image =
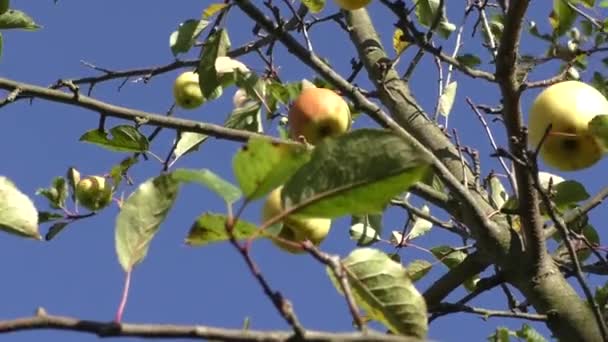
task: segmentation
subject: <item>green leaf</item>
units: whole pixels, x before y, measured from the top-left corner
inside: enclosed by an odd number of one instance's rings
[[[428,162],[421,157],[417,151],[398,136],[388,131],[371,129],[360,129],[338,137],[326,139],[314,149],[310,162],[301,167],[286,184],[282,194],[285,209],[296,207],[292,215],[333,218],[345,215],[359,215],[381,213],[392,198],[408,190],[410,186],[421,179],[427,170]]]
[[[25,13],[19,10],[10,9],[0,15],[0,30],[5,29],[15,29],[36,30],[42,27],[35,23],[34,19]]]
[[[90,130],[81,136],[78,140],[95,144],[112,151],[123,152],[146,152],[149,148],[149,142],[147,138],[138,131],[135,127],[128,125],[120,125],[112,128],[110,130],[111,137],[108,137],[108,133],[97,129]]]
[[[45,238],[46,241],[50,241],[55,238],[55,236],[64,230],[71,222],[69,221],[61,221],[63,222],[58,222],[53,224],[46,233]]]
[[[450,269],[454,268],[464,261],[467,256],[467,254],[462,251],[458,250],[454,250],[451,246],[441,246],[435,247],[430,250],[433,255],[446,266]],[[463,284],[466,289],[470,291],[474,290],[479,277],[478,275],[466,280],[464,284]]]
[[[261,121],[261,104],[258,102],[253,102],[243,107],[234,109],[227,119],[224,125],[225,127],[230,128],[244,130],[259,133],[263,132]]]
[[[439,34],[444,38],[448,38],[452,32],[456,29],[455,25],[449,22],[446,13],[445,4],[443,8],[439,8],[440,0],[420,0],[416,2],[416,8],[415,12],[420,24],[426,27],[431,27],[435,22],[438,15],[440,15],[439,22],[436,28]]]
[[[310,11],[312,14],[318,13],[322,11],[325,5],[325,0],[302,0],[302,2]]]
[[[41,195],[45,197],[49,202],[49,206],[54,209],[60,209],[65,208],[65,203],[68,196],[68,185],[66,181],[63,177],[54,177],[52,184],[49,188],[44,188],[36,190],[36,195]]]
[[[215,62],[218,57],[225,56],[230,48],[230,43],[226,29],[220,29],[209,37],[209,39],[205,42],[201,58],[198,67],[199,82],[204,98],[210,98],[212,95],[221,84],[215,68]]]
[[[414,239],[424,235],[430,231],[433,226],[433,223],[423,218],[415,216],[413,222],[409,231],[407,240],[410,241]],[[430,208],[426,205],[422,205],[421,211],[427,214],[430,214]]]
[[[38,212],[31,199],[20,191],[11,180],[4,176],[0,176],[0,230],[20,236],[32,238],[40,240],[41,238],[38,229]]]
[[[237,181],[247,200],[254,200],[268,193],[273,189],[282,184],[288,179],[304,164],[310,159],[310,153],[305,146],[294,144],[276,143],[266,138],[252,138],[235,156],[233,160],[233,167]]]
[[[209,22],[206,20],[202,20],[190,19],[185,21],[180,24],[178,30],[173,32],[170,37],[170,47],[172,52],[175,57],[180,53],[184,53],[188,52],[193,45],[200,34],[207,26]]]
[[[225,226],[227,218],[227,216],[213,213],[204,213],[197,219],[191,227],[185,242],[191,246],[201,246],[212,243],[225,241],[229,239]],[[246,239],[251,237],[257,232],[257,226],[251,223],[239,219],[234,228],[233,233],[236,239]]]
[[[40,224],[60,219],[64,218],[64,215],[58,213],[52,212],[48,212],[44,211],[38,213],[38,223]]]
[[[607,308],[608,302],[608,280],[604,285],[600,287],[596,287],[594,297],[597,303],[601,310],[605,313]]]
[[[184,132],[180,134],[178,142],[175,148],[173,154],[173,160],[174,162],[184,155],[198,150],[201,144],[208,139],[208,135],[192,132]]]
[[[381,240],[382,228],[382,215],[378,214],[373,214],[371,215],[354,215],[351,219],[351,226],[349,232],[350,238],[357,241],[357,246],[368,246],[376,242]]]
[[[500,209],[504,206],[508,199],[508,195],[502,183],[499,178],[493,173],[489,178],[489,187],[490,197],[492,204],[496,209]]]
[[[553,200],[558,207],[563,207],[583,201],[590,197],[585,188],[582,184],[576,181],[572,180],[567,180],[554,185],[555,196]]]
[[[110,175],[112,179],[112,182],[114,186],[114,189],[118,188],[118,187],[129,169],[140,160],[134,156],[130,156],[122,160],[119,164],[115,165],[111,168]]]
[[[491,342],[509,342],[511,341],[510,336],[515,333],[512,333],[508,328],[502,327],[498,327],[495,332],[495,333],[489,336],[487,340]]]
[[[10,6],[10,1],[8,0],[0,0],[0,15],[6,13],[8,10]]]
[[[469,67],[476,67],[480,65],[482,61],[481,60],[477,55],[469,54],[465,54],[463,55],[457,56],[456,59],[462,64]]]
[[[402,265],[390,259],[388,255],[378,250],[370,248],[360,248],[351,252],[349,256],[341,261],[357,304],[365,310],[369,317],[386,325],[393,333],[425,339],[428,331],[427,318],[427,309],[424,299],[412,283]],[[340,291],[340,287],[332,271],[328,267],[327,271],[334,285]]]
[[[406,266],[406,272],[409,278],[414,282],[415,282],[424,277],[431,269],[433,265],[429,262],[425,260],[415,260]]]
[[[452,109],[454,102],[457,89],[457,82],[454,81],[447,85],[444,90],[443,94],[439,97],[438,111],[440,114],[446,117],[449,115]]]
[[[608,150],[608,113],[605,114],[597,115],[589,122],[588,126],[591,133],[601,144],[603,146],[604,150]],[[595,86],[601,90],[604,87],[599,87]]]
[[[76,198],[75,194],[77,185],[80,180],[80,173],[76,168],[72,167],[69,167],[66,173],[66,177],[72,201],[75,202]]]
[[[547,340],[538,332],[533,328],[527,324],[523,324],[521,329],[515,332],[517,337],[525,339],[526,342],[547,342]]]
[[[207,169],[194,170],[192,169],[177,169],[172,172],[174,179],[184,182],[196,183],[214,192],[224,199],[227,204],[232,204],[242,197],[242,192],[234,185]]]
[[[165,174],[149,179],[143,183],[122,203],[121,210],[117,217],[115,235],[115,245],[118,258],[120,264],[126,272],[131,271],[133,267],[145,258],[151,241],[173,205],[177,196],[180,183],[169,174]]]
[[[568,5],[565,0],[553,0],[553,9],[549,17],[549,21],[553,29],[555,34],[559,37],[566,33],[572,26],[577,17],[577,13],[572,9]]]

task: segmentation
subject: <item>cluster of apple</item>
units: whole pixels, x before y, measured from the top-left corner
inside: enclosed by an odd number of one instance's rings
[[[608,115],[608,102],[601,92],[590,85],[579,81],[565,81],[550,86],[541,92],[532,104],[528,119],[529,143],[533,149],[540,145],[540,155],[547,165],[562,171],[575,171],[590,167],[600,160],[606,152],[602,143],[593,132],[589,124],[596,115]]]
[[[334,91],[326,88],[318,88],[313,85],[304,86],[301,92],[291,105],[288,114],[289,134],[292,139],[305,142],[314,146],[325,138],[339,135],[349,130],[351,123],[351,116],[347,102]],[[331,220],[323,218],[297,218],[288,216],[282,221],[283,226],[277,236],[282,239],[297,242],[308,240],[317,245],[325,238],[329,231]],[[177,105],[185,109],[193,109],[203,105],[204,99],[200,88],[198,74],[188,71],[179,75],[174,82],[173,93]],[[284,209],[281,202],[282,186],[275,189],[268,195],[263,208],[262,216],[265,221],[281,213]],[[244,91],[240,88],[235,94],[233,101],[236,107],[242,106],[248,99]],[[301,251],[277,239],[271,239],[277,246],[286,251],[294,253]]]

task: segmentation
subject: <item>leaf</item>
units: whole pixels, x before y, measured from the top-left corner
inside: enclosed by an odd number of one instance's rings
[[[110,129],[111,138],[109,138],[107,132],[96,129],[91,130],[82,135],[79,140],[95,144],[112,151],[121,152],[146,152],[149,148],[149,143],[147,138],[138,131],[135,127],[128,125],[119,125]]]
[[[549,184],[551,184],[551,188],[553,192],[554,191],[556,185],[564,181],[565,180],[561,177],[547,172],[542,171],[538,173],[539,182],[542,189],[543,188],[546,192],[549,188]]]
[[[515,332],[517,337],[525,339],[526,342],[547,342],[547,340],[538,332],[533,328],[527,324],[523,324],[521,329]]]
[[[220,11],[225,9],[228,5],[229,4],[223,3],[213,3],[215,4],[211,4],[204,9],[203,13],[203,17],[204,19],[208,19],[213,16]]]
[[[50,241],[55,238],[55,236],[64,230],[71,222],[69,221],[61,221],[63,222],[59,222],[55,223],[50,227],[45,236],[45,241]]]
[[[500,209],[504,206],[508,199],[508,195],[502,183],[499,178],[493,173],[489,178],[489,187],[490,197],[492,204],[496,209]]]
[[[608,150],[608,115],[604,114],[600,115],[597,115],[590,121],[588,125],[590,133],[600,142],[603,147],[605,151]]]
[[[0,15],[0,30],[5,29],[15,29],[36,30],[42,27],[36,24],[33,18],[32,18],[24,12],[19,10],[10,9]]]
[[[378,250],[370,248],[359,248],[350,253],[350,255],[341,261],[357,304],[363,308],[369,317],[386,325],[393,333],[408,336],[414,336],[425,340],[428,331],[427,320],[427,309],[424,299],[412,283],[402,265],[392,260],[384,253]],[[327,271],[337,289],[341,289],[329,267]]]
[[[440,0],[420,0],[416,2],[416,8],[415,12],[420,24],[426,27],[431,27],[435,22],[438,15],[440,15],[438,26],[436,28],[439,34],[444,38],[448,38],[451,33],[456,29],[456,26],[448,21],[444,4],[444,8],[439,8]]]
[[[205,42],[201,58],[198,67],[199,82],[203,96],[204,97],[209,99],[220,85],[220,81],[215,66],[215,62],[218,57],[226,55],[230,47],[230,43],[226,29],[220,29],[209,37],[209,39]]]
[[[456,59],[462,64],[469,67],[476,67],[480,65],[481,64],[481,60],[478,56],[471,54],[465,54],[463,55],[457,56]]]
[[[268,193],[273,189],[282,184],[288,179],[304,164],[310,159],[310,153],[304,146],[296,144],[275,143],[266,138],[252,138],[235,156],[233,160],[233,168],[238,183],[245,196],[249,200],[253,200],[259,198]]]
[[[60,209],[65,208],[65,203],[68,196],[68,186],[66,180],[62,177],[54,177],[52,184],[49,188],[44,188],[36,190],[36,195],[41,195],[45,197],[49,202],[49,206],[54,209]]]
[[[310,12],[314,14],[322,11],[325,5],[325,0],[302,0],[301,2],[308,8]]]
[[[395,30],[393,34],[393,38],[392,42],[393,44],[393,48],[398,56],[399,55],[406,49],[406,48],[410,46],[410,44],[405,38],[403,30],[399,28],[395,29]]]
[[[595,300],[602,311],[604,313],[606,312],[606,308],[608,304],[608,281],[603,284],[605,285],[596,288],[594,296]]]
[[[204,134],[192,132],[184,132],[179,135],[179,139],[173,153],[173,162],[174,162],[184,155],[192,152],[197,151],[201,144],[207,140],[208,136]]]
[[[191,227],[185,242],[191,246],[201,246],[212,243],[225,241],[229,239],[225,226],[227,218],[225,215],[212,213],[204,213],[197,219]],[[257,231],[257,226],[251,223],[239,219],[234,228],[233,233],[236,239],[246,239],[252,237]]]
[[[184,182],[196,183],[214,192],[224,199],[225,202],[230,205],[240,199],[242,195],[241,191],[235,186],[229,182],[223,179],[208,169],[192,170],[194,169],[177,169],[172,173],[174,179]]]
[[[8,10],[10,6],[10,1],[8,0],[0,0],[0,15],[3,14],[8,11]]]
[[[77,185],[80,180],[80,173],[76,168],[72,167],[70,167],[66,173],[66,177],[72,201],[75,202],[76,198],[75,194]]]
[[[48,222],[64,218],[64,215],[58,213],[52,212],[48,212],[44,211],[38,213],[38,222],[39,224]]]
[[[248,74],[250,71],[246,65],[239,61],[235,59],[231,58],[227,56],[218,56],[215,61],[215,68],[217,75],[221,76],[225,74],[239,72],[243,74]]]
[[[38,229],[38,212],[31,199],[20,191],[11,180],[4,176],[0,176],[0,230],[13,234],[24,237],[32,238],[40,240],[41,238]]]
[[[357,241],[357,246],[368,246],[376,242],[381,240],[382,226],[382,215],[378,214],[374,214],[372,215],[356,215],[352,217],[350,231],[349,229],[349,234],[352,239]]]
[[[425,235],[433,227],[433,223],[423,218],[419,217],[415,217],[414,221],[408,234],[408,242],[418,237]],[[427,214],[430,214],[430,209],[427,205],[423,205],[421,211]]]
[[[576,181],[572,180],[568,180],[559,183],[553,187],[555,190],[555,194],[554,201],[557,207],[563,207],[583,201],[590,197],[585,188],[582,184]]]
[[[577,13],[572,9],[568,5],[564,0],[553,0],[553,9],[549,17],[549,21],[554,30],[554,33],[559,37],[566,33],[572,26],[577,17]]]
[[[115,246],[119,262],[125,271],[128,272],[145,258],[151,241],[173,205],[178,194],[179,184],[169,173],[149,179],[143,183],[122,203],[120,212],[117,217],[115,235]]]
[[[511,332],[508,328],[502,327],[498,327],[495,332],[495,333],[491,335],[488,337],[488,341],[493,342],[509,342],[511,341],[510,337],[512,333]]]
[[[207,20],[202,20],[190,19],[185,21],[180,24],[178,30],[173,32],[170,36],[170,47],[172,52],[175,57],[180,53],[185,53],[189,51],[196,41],[201,32],[206,28],[209,23]]]
[[[417,151],[398,136],[388,131],[372,129],[360,129],[334,138],[326,139],[315,148],[310,161],[297,171],[285,185],[282,196],[286,209],[297,206],[292,215],[333,218],[345,215],[359,215],[381,213],[390,200],[397,195],[406,191],[414,183],[422,179],[429,163],[421,157]]]
[[[450,114],[452,108],[454,103],[457,87],[457,82],[454,81],[447,85],[444,90],[443,94],[440,96],[438,108],[438,112],[442,115],[446,117]]]
[[[234,109],[227,119],[224,125],[225,127],[230,128],[251,131],[251,132],[262,133],[263,129],[261,123],[261,104],[258,102],[252,102],[244,107]]]
[[[425,260],[415,260],[406,266],[406,272],[409,278],[414,282],[415,282],[424,277],[431,269],[433,265],[429,262]]]
[[[115,165],[111,168],[110,174],[115,190],[119,186],[127,172],[132,166],[136,164],[139,160],[136,156],[131,156],[122,160],[119,164]]]
[[[467,254],[462,251],[458,250],[454,250],[451,246],[442,246],[435,247],[430,250],[433,255],[446,266],[450,269],[454,268],[464,261],[467,256]],[[474,276],[474,277],[467,279],[463,285],[467,290],[471,291],[475,289],[476,284],[479,279],[478,275]]]

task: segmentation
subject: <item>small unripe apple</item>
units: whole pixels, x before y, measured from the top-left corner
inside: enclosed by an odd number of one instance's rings
[[[537,148],[550,124],[552,130],[547,134],[540,151],[540,155],[547,165],[562,171],[573,171],[588,168],[600,160],[604,152],[600,144],[589,131],[588,123],[598,114],[608,114],[608,101],[599,91],[590,85],[577,81],[565,81],[550,86],[541,92],[533,103],[528,117],[529,143],[533,149]]]
[[[324,138],[339,135],[345,132],[350,128],[351,118],[349,107],[345,100],[334,91],[326,88],[304,88],[293,103],[288,114],[288,118],[290,129],[290,135],[292,139],[298,140],[300,136],[304,137],[308,143],[315,145]]]
[[[197,108],[203,104],[204,98],[199,83],[199,75],[191,71],[187,71],[179,75],[174,82],[173,93],[176,104],[182,108],[187,109],[193,109]]]
[[[113,193],[112,185],[104,177],[98,176],[88,176],[90,177],[82,178],[77,184],[75,190],[75,196],[79,204],[92,211],[96,211],[102,209],[108,205],[109,205],[112,199],[112,191]]]
[[[354,10],[362,8],[368,5],[371,1],[372,0],[335,0],[335,1],[340,8],[347,10]]]
[[[330,229],[331,223],[331,219],[321,218],[297,218],[288,216],[282,220],[283,226],[277,236],[283,239],[295,242],[302,242],[308,240],[318,246],[326,237]],[[282,186],[273,190],[268,196],[264,204],[262,212],[262,220],[266,221],[280,214],[283,210],[281,203],[281,196]],[[276,239],[271,238],[271,241],[277,246],[283,250],[295,254],[304,252],[302,250]]]

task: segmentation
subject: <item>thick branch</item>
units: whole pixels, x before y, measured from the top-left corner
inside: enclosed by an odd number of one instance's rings
[[[135,337],[155,339],[186,339],[199,340],[203,339],[219,341],[258,342],[265,341],[269,342],[294,341],[294,332],[278,331],[263,331],[236,329],[228,329],[197,325],[145,324],[137,324],[106,322],[83,320],[71,317],[49,315],[40,309],[38,315],[0,322],[0,334],[6,334],[12,332],[38,330],[58,330],[88,333],[96,335],[103,338],[108,337]],[[384,342],[411,342],[420,341],[417,339],[392,335],[352,333],[329,333],[314,331],[306,331],[301,341],[336,342],[342,341],[349,342],[365,342],[369,341]]]

